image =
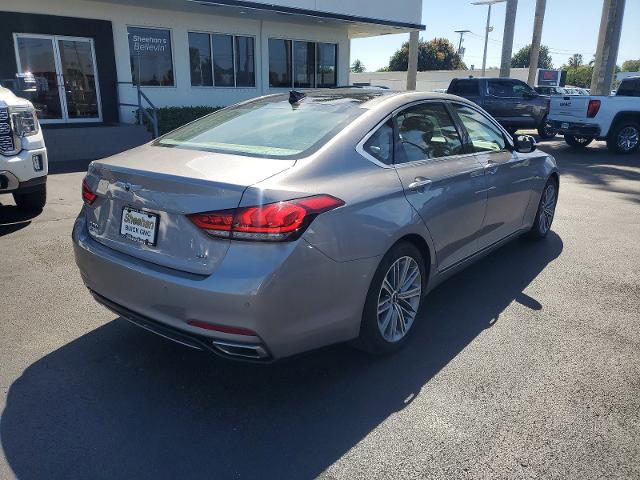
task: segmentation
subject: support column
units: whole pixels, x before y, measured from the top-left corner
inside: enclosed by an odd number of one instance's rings
[[[417,80],[418,54],[419,31],[410,31],[409,48],[408,64],[407,79],[407,84],[406,86],[407,90],[416,90]]]
[[[608,95],[610,94],[613,77],[617,59],[623,19],[625,6],[625,0],[604,0],[600,27],[597,47],[591,84],[591,95]]]
[[[538,65],[542,31],[546,6],[546,0],[537,0],[536,5],[532,42],[530,50],[528,84],[533,87],[535,83],[535,78]]]
[[[504,31],[503,38],[502,53],[500,73],[499,77],[509,77],[510,75],[512,52],[518,1],[519,0],[507,0]]]

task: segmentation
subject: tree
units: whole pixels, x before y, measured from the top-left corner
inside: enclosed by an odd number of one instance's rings
[[[583,88],[590,88],[591,84],[592,77],[593,71],[593,65],[581,65],[575,68],[567,68],[567,66],[563,66],[563,69],[567,70],[566,84]]]
[[[512,58],[511,63],[512,68],[529,68],[529,61],[531,45],[527,45],[519,50]],[[552,69],[553,67],[552,59],[547,46],[541,45],[540,50],[538,64],[538,68],[547,69]]]
[[[577,53],[572,55],[569,59],[567,63],[567,67],[569,68],[573,68],[574,70],[583,65],[583,56]]]
[[[639,72],[640,70],[640,59],[636,59],[638,60],[629,60],[625,61],[622,65],[622,71],[627,72]]]
[[[362,62],[358,59],[356,59],[351,66],[351,72],[356,73],[360,73],[365,72],[366,68]]]
[[[418,47],[418,71],[439,70],[451,70],[466,69],[466,66],[450,41],[444,38],[436,38],[426,42],[422,39],[419,40]],[[400,49],[396,51],[390,59],[388,71],[408,71],[409,42],[404,42]]]

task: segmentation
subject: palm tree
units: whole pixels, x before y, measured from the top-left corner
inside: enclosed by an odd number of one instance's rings
[[[583,65],[583,56],[580,54],[576,53],[571,56],[568,61],[568,67],[572,68],[575,70],[582,65]]]

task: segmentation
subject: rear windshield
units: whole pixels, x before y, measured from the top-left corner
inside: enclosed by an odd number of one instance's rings
[[[634,79],[627,80],[623,80],[620,85],[617,91],[616,96],[623,96],[640,97],[640,79]]]
[[[451,84],[448,90],[448,93],[454,94],[462,96],[473,96],[479,94],[479,85],[477,81],[473,80],[454,80]]]
[[[359,95],[309,96],[291,105],[287,94],[274,97],[268,97],[226,108],[182,127],[159,138],[154,144],[159,146],[226,153],[269,158],[296,158],[306,156],[319,148],[365,110],[360,105],[372,97]]]

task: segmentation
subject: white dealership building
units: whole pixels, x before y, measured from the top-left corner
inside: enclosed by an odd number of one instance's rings
[[[343,86],[349,82],[350,39],[421,30],[422,0],[350,0],[270,0],[266,1],[218,0],[0,0],[0,81],[9,82],[18,73],[30,72],[35,76],[39,91],[31,95],[46,129],[93,127],[133,122],[133,106],[139,103],[136,83],[155,106],[220,106],[257,96],[289,89]]]

